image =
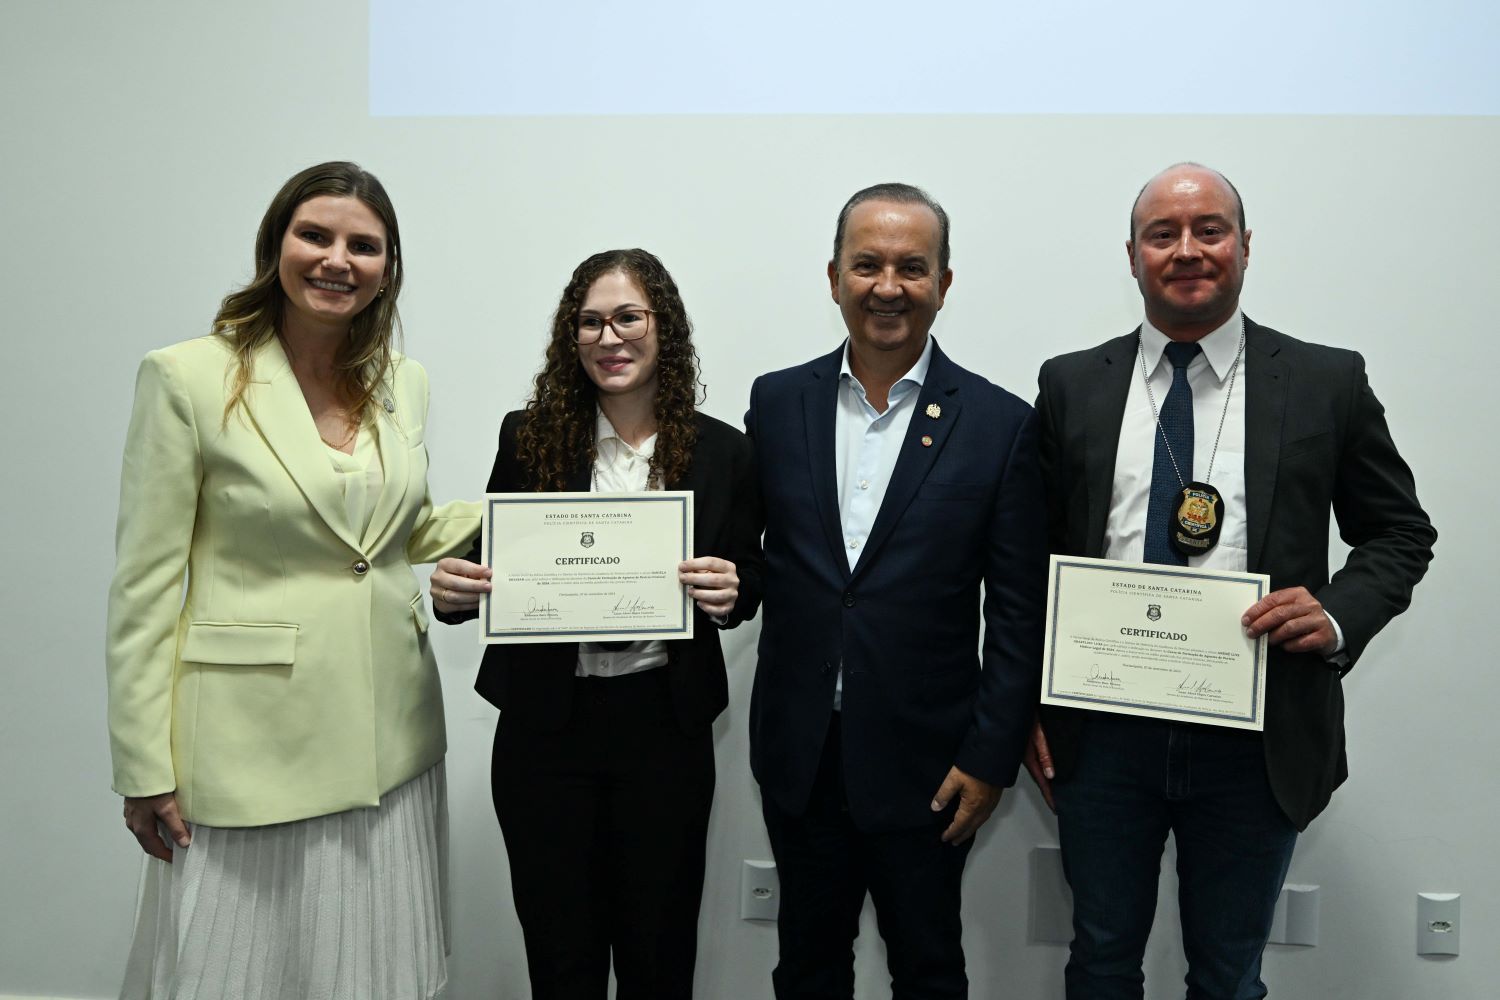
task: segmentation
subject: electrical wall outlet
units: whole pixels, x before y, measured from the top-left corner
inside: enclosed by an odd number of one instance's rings
[[[779,911],[779,880],[774,861],[745,859],[742,868],[740,910],[740,919],[773,921],[777,920]]]
[[[1284,884],[1276,904],[1269,941],[1273,943],[1291,945],[1314,946],[1318,944],[1319,920],[1319,885]]]
[[[1460,893],[1418,893],[1417,954],[1422,955],[1458,955],[1460,942]]]
[[[1060,848],[1053,846],[1037,846],[1031,850],[1030,871],[1028,936],[1031,943],[1053,943],[1066,944],[1072,941],[1072,898],[1063,871]]]

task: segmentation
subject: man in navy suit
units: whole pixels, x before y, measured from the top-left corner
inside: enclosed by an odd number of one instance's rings
[[[1143,324],[1092,349],[1053,358],[1042,367],[1038,400],[1042,465],[1051,509],[1051,545],[1060,554],[1269,574],[1272,592],[1245,612],[1240,623],[1249,635],[1269,638],[1263,733],[1044,705],[1029,767],[1057,811],[1064,867],[1074,896],[1074,939],[1065,977],[1069,1000],[1126,1000],[1143,996],[1142,957],[1153,921],[1165,838],[1175,836],[1188,998],[1247,1000],[1266,996],[1259,967],[1295,842],[1346,776],[1342,681],[1376,633],[1406,607],[1432,556],[1433,532],[1357,353],[1303,342],[1253,322],[1239,308],[1251,237],[1240,195],[1221,174],[1193,163],[1171,166],[1146,184],[1132,209],[1127,255],[1144,300]],[[1172,520],[1190,481],[1208,482],[1223,500],[1217,545],[1190,557],[1170,547]],[[1329,577],[1329,510],[1351,550],[1341,570]],[[1167,415],[1179,391],[1182,427]]]
[[[928,334],[952,282],[947,215],[929,195],[907,184],[883,184],[856,193],[840,213],[828,277],[850,336],[837,350],[806,364],[757,378],[745,423],[759,455],[759,479],[766,513],[763,624],[751,710],[751,756],[782,887],[775,991],[778,999],[853,997],[853,945],[866,892],[873,898],[897,999],[967,997],[961,936],[960,881],[971,838],[1015,778],[1037,696],[1046,567],[1046,527],[1033,410],[1025,402],[950,361]]]

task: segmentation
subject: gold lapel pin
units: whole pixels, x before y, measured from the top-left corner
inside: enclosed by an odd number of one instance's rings
[[[934,419],[938,419],[941,415],[941,407],[935,403],[930,403],[926,408],[925,412],[928,417]]]
[[[924,447],[931,447],[933,443],[933,438],[929,435],[923,435],[921,438],[921,442]]]

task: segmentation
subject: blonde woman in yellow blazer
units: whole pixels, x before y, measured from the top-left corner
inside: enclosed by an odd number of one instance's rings
[[[255,280],[225,300],[210,336],[150,353],[141,365],[126,447],[107,643],[110,730],[115,790],[124,796],[126,824],[151,856],[122,998],[433,997],[446,981],[446,802],[441,764],[446,745],[439,679],[427,636],[428,619],[411,566],[466,550],[478,529],[478,504],[431,505],[424,434],[429,389],[422,367],[391,350],[402,267],[394,211],[378,180],[351,163],[312,166],[289,180],[268,209],[257,240]]]

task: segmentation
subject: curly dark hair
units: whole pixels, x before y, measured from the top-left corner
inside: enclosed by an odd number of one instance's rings
[[[528,485],[535,491],[562,491],[574,469],[594,461],[597,388],[582,369],[574,336],[582,304],[595,281],[608,273],[621,272],[633,279],[646,294],[658,331],[658,380],[654,408],[658,438],[649,468],[650,481],[677,489],[686,474],[697,435],[694,417],[702,386],[698,377],[698,357],[691,340],[692,326],[675,282],[657,256],[638,248],[597,252],[578,265],[563,292],[553,320],[544,366],[537,376],[516,436],[520,461],[529,473]]]

